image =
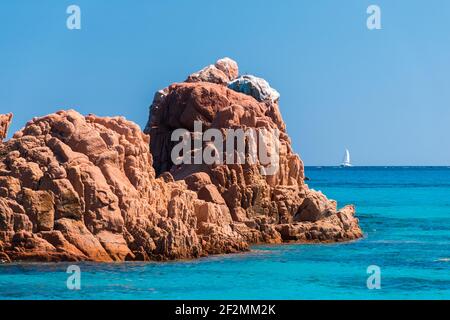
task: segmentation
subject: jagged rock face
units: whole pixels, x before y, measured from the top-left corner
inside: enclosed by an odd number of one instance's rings
[[[156,179],[149,150],[149,137],[143,134],[138,126],[121,118],[102,118],[91,115],[84,117],[74,111],[61,111],[55,114],[33,120],[10,140],[0,145],[0,253],[1,260],[34,260],[49,261],[72,260],[112,261],[135,260],[159,260],[197,257],[211,253],[243,251],[247,249],[247,243],[231,228],[228,208],[222,203],[210,203],[197,199],[195,192],[189,191],[183,181]]]
[[[340,241],[358,238],[362,236],[352,205],[338,211],[335,202],[327,199],[323,194],[310,189],[305,185],[303,164],[298,155],[294,154],[278,106],[279,95],[265,80],[252,76],[239,77],[237,63],[226,60],[228,64],[233,65],[233,73],[226,76],[217,77],[217,66],[222,60],[188,77],[186,82],[172,85],[158,92],[155,96],[146,130],[151,135],[151,151],[154,156],[154,167],[158,175],[170,173],[177,181],[185,180],[190,190],[196,192],[199,198],[209,202],[218,203],[225,202],[231,214],[233,228],[250,243],[261,242],[278,243],[282,241]],[[229,128],[256,129],[268,128],[280,130],[279,170],[270,175],[261,175],[261,164],[188,164],[174,165],[171,158],[172,149],[179,142],[171,142],[171,136],[174,130],[181,128],[188,129],[193,137],[194,121],[201,121],[203,130],[214,128],[224,131]],[[192,154],[197,151],[193,147]]]

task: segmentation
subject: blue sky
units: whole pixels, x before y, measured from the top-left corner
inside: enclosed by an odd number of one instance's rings
[[[11,131],[19,130],[30,118],[72,107],[85,114],[122,115],[144,127],[147,120],[149,105],[156,90],[185,79],[187,75],[226,55],[239,62],[241,73],[250,73],[267,79],[281,94],[280,107],[295,149],[307,165],[334,165],[340,162],[346,147],[351,150],[353,162],[358,165],[450,165],[450,1],[444,0],[306,0],[302,1],[248,0],[213,1],[209,0],[127,0],[39,0],[9,0],[0,2],[0,113],[14,112],[15,116]],[[382,12],[382,30],[369,31],[366,27],[366,9],[371,4],[380,5]],[[72,4],[80,5],[82,13],[82,30],[71,31],[66,28],[66,8]]]

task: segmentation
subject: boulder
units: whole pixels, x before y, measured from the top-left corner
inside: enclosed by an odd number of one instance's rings
[[[215,67],[225,73],[228,78],[230,81],[237,78],[239,75],[239,71],[238,64],[233,60],[227,57],[220,59],[215,63]]]
[[[265,101],[276,102],[280,99],[280,94],[274,89],[270,87],[269,83],[265,80],[261,78],[256,77],[252,75],[245,75],[236,79],[228,84],[228,87],[233,90],[239,92],[249,95],[253,97],[259,101]]]
[[[298,209],[298,211],[294,217],[294,221],[309,221],[314,222],[326,217],[336,212],[336,203],[327,199],[321,192],[317,192],[313,190],[307,190],[306,197]]]
[[[238,67],[237,63],[233,60],[229,58],[222,58],[217,61],[214,65],[210,65],[197,72],[192,74],[187,78],[186,82],[207,82],[225,85],[234,79],[238,77],[239,73]]]
[[[199,199],[218,204],[225,204],[225,201],[217,189],[218,188],[214,185],[212,184],[208,184],[204,186],[198,191],[198,197]]]
[[[190,175],[185,178],[185,181],[190,190],[197,191],[198,191],[205,186],[208,185],[212,184],[210,176],[206,173],[202,172],[198,172]]]

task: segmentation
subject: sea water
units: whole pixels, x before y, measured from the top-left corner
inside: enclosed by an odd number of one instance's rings
[[[338,244],[305,245],[295,244],[254,246],[251,252],[243,254],[214,256],[193,261],[161,263],[128,263],[106,264],[82,263],[78,264],[81,270],[81,290],[71,290],[67,289],[67,267],[71,264],[12,264],[0,265],[0,299],[450,299],[450,167],[356,167],[352,168],[308,167],[306,173],[310,187],[322,191],[329,197],[338,201],[338,205],[355,204],[365,236],[362,240]],[[380,289],[370,290],[367,285],[367,268],[374,265],[380,267]]]

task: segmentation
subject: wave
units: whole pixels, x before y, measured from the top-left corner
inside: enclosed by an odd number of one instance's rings
[[[440,258],[436,260],[434,261],[436,262],[450,262],[450,258]]]

